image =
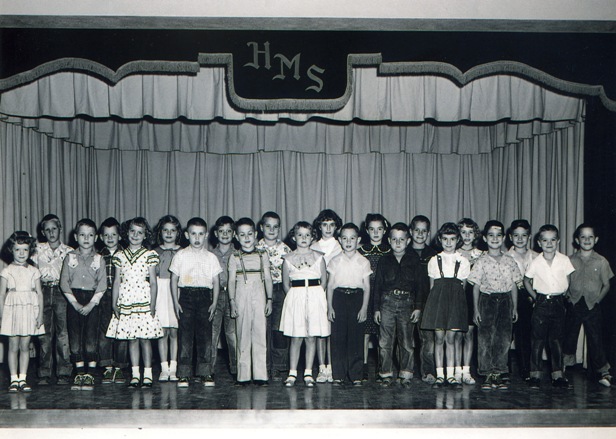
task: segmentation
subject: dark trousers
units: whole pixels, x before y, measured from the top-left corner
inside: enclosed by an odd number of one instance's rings
[[[95,306],[88,315],[85,316],[76,311],[74,307],[69,304],[67,310],[70,353],[70,358],[73,363],[82,362],[98,362],[98,337],[99,315],[99,306]],[[94,291],[77,289],[72,289],[73,294],[79,304],[83,306],[87,305],[94,295]]]
[[[413,311],[413,303],[410,298],[410,295],[404,295],[396,296],[388,293],[384,297],[380,310],[381,314],[381,323],[379,327],[379,355],[380,367],[379,376],[384,377],[393,377],[393,363],[394,345],[397,340],[398,346],[398,360],[400,368],[399,378],[412,378],[414,367],[414,346],[413,333],[415,325],[410,319]]]
[[[434,330],[424,330],[420,329],[419,332],[421,346],[420,349],[420,358],[421,362],[420,366],[422,378],[430,374],[436,376],[434,356]]]
[[[128,367],[128,344],[126,340],[119,340],[107,337],[106,334],[113,312],[112,307],[112,293],[110,289],[104,294],[99,304],[99,318],[98,341],[99,365],[102,367],[108,367],[112,366],[118,368],[124,368]]]
[[[212,323],[209,319],[208,309],[213,304],[212,290],[208,288],[180,288],[179,303],[182,308],[182,312],[179,319],[178,335],[179,339],[179,358],[177,376],[182,377],[191,377],[193,368],[193,350],[196,350],[196,376],[213,375],[212,352]]]
[[[477,330],[478,344],[478,373],[485,376],[492,373],[499,374],[508,373],[508,354],[511,343],[512,335],[512,301],[510,293],[501,293],[485,294],[481,293],[478,304],[481,320]]]
[[[72,366],[70,360],[70,349],[67,322],[67,308],[68,302],[58,286],[43,286],[43,298],[44,306],[43,317],[46,334],[39,336],[40,349],[39,368],[38,373],[41,378],[49,378],[52,374],[54,360],[53,349],[55,339],[56,372],[58,376],[70,376],[72,372]]]
[[[520,375],[524,378],[528,378],[530,371],[531,343],[531,322],[533,310],[533,300],[529,293],[524,288],[518,289],[518,318],[513,327],[515,343],[515,348],[518,361]]]
[[[221,288],[215,313],[212,322],[212,368],[216,364],[217,349],[222,329],[224,328],[225,337],[227,345],[230,370],[231,374],[237,374],[237,342],[236,325],[235,320],[231,318],[228,292],[227,288]]]
[[[592,370],[598,373],[607,373],[610,366],[607,361],[603,344],[602,321],[602,315],[600,307],[598,304],[590,311],[583,297],[574,305],[570,303],[567,304],[567,313],[565,327],[565,336],[563,346],[563,353],[566,355],[575,355],[577,347],[577,342],[581,326],[583,323],[589,347],[589,357]]]
[[[349,381],[362,380],[363,358],[364,334],[363,325],[356,320],[363,304],[363,289],[352,289],[336,288],[333,294],[332,305],[335,312],[335,318],[331,325],[331,330],[332,374],[334,380],[344,380],[348,377]]]
[[[276,370],[283,372],[288,371],[289,367],[289,337],[286,337],[279,329],[285,295],[284,291],[282,287],[282,283],[276,283],[273,285],[272,308],[272,312],[267,319],[267,367],[268,371]]]
[[[554,296],[548,299],[545,295],[538,293],[531,321],[531,372],[535,375],[542,371],[542,353],[547,343],[550,352],[551,370],[553,374],[563,370],[562,341],[564,335],[565,315],[564,295]]]

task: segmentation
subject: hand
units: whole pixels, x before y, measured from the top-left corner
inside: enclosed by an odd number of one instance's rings
[[[43,315],[41,312],[37,317],[35,322],[36,326],[36,328],[38,328],[42,326],[44,321],[43,319]],[[0,327],[1,325],[1,318],[0,320]]]
[[[367,319],[367,308],[361,308],[357,316],[357,319],[358,323],[362,323],[366,321]]]
[[[216,304],[214,303],[208,308],[209,318],[208,316],[208,321],[212,321],[215,313],[216,308]]]
[[[512,313],[512,322],[515,323],[518,319],[518,313],[516,309],[514,309]]]
[[[378,325],[380,325],[381,321],[381,313],[380,311],[376,311],[374,314],[374,322]]]
[[[330,322],[334,322],[335,318],[335,312],[333,308],[334,307],[328,307],[328,319]]]
[[[411,315],[410,319],[412,323],[417,323],[419,320],[421,315],[421,311],[419,310],[414,310]]]
[[[154,317],[156,314],[156,310],[155,305],[154,307],[152,303],[151,308],[151,315]]]
[[[174,302],[174,311],[178,320],[180,319],[180,314],[184,313],[183,312],[183,310],[179,302]]]
[[[112,306],[113,312],[116,318],[119,319],[120,315],[118,305],[114,303]]]
[[[230,314],[231,318],[237,318],[239,313],[238,312],[236,307],[235,300],[229,302],[230,310]]]
[[[77,311],[81,314],[81,315],[86,316],[91,312],[96,305],[94,303],[90,302],[86,305],[81,307],[81,309]]]
[[[82,314],[82,311],[84,307],[80,304],[77,302],[73,302],[75,303],[72,303],[73,308],[79,313]]]
[[[273,304],[272,306],[272,300],[266,300],[265,312],[265,316],[267,317],[271,316]]]
[[[473,322],[478,326],[480,326],[481,320],[482,320],[479,311],[475,311],[473,319]]]

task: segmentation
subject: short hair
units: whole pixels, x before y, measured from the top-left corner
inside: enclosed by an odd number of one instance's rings
[[[495,227],[500,228],[502,234],[505,235],[505,230],[504,225],[500,222],[496,220],[488,220],[485,225],[482,233],[484,237],[486,236],[489,231],[489,229]]]
[[[93,228],[95,234],[97,233],[97,229],[96,225],[93,220],[92,220],[88,218],[83,218],[78,221],[75,226],[74,231],[75,234],[78,234],[80,227],[84,226]]]
[[[580,238],[581,230],[585,228],[591,228],[596,238],[598,235],[596,228],[593,224],[584,222],[585,223],[580,224],[576,229],[573,236],[575,241],[576,240]]]
[[[54,214],[46,214],[40,222],[40,226],[42,231],[44,228],[46,223],[52,221],[56,222],[57,225],[59,229],[62,229],[62,225],[60,220],[58,216]]]
[[[244,218],[241,218],[235,222],[235,228],[236,232],[237,230],[240,226],[248,225],[251,226],[254,231],[256,228],[256,226],[254,222],[251,218],[246,217],[242,217]]]
[[[477,223],[473,220],[469,218],[463,218],[458,221],[457,225],[461,232],[461,227],[467,227],[472,229],[475,237],[472,243],[473,247],[477,247],[478,243],[480,242],[481,232]]]
[[[529,234],[531,231],[531,226],[529,222],[525,219],[519,219],[512,221],[512,222],[509,228],[509,233],[513,233],[513,231],[517,228],[522,228],[526,230]]]
[[[119,222],[116,218],[112,217],[109,217],[102,222],[97,232],[100,236],[101,235],[103,234],[104,228],[107,228],[116,227],[119,235],[121,227]]]
[[[13,262],[13,250],[16,245],[27,244],[28,246],[28,253],[29,255],[28,262],[31,266],[33,264],[30,258],[36,250],[36,239],[29,234],[28,232],[24,231],[15,231],[4,244],[0,252],[4,261],[9,264]]]
[[[233,228],[235,224],[234,220],[229,216],[224,215],[226,216],[222,216],[217,219],[214,225],[214,230],[216,230],[222,226],[225,225],[229,224]]]
[[[381,214],[379,213],[368,213],[365,218],[364,223],[364,230],[368,231],[369,224],[372,222],[380,222],[382,223],[385,230],[385,233],[387,233],[390,227],[390,225],[386,218]]]
[[[398,222],[391,226],[391,227],[389,231],[389,235],[395,230],[404,232],[409,236],[410,234],[408,226],[404,223],[402,222]]]
[[[313,237],[314,239],[314,229],[312,225],[309,222],[305,221],[298,221],[291,230],[291,235],[295,235],[300,228],[304,228],[308,229]]]
[[[207,231],[207,224],[205,220],[199,217],[193,217],[188,221],[186,226],[186,230],[192,226],[197,226],[204,227]]]
[[[322,236],[320,229],[321,225],[324,221],[334,221],[336,228],[336,232],[334,233],[334,237],[337,237],[337,232],[342,225],[342,220],[333,210],[329,209],[323,209],[319,214],[313,222],[313,232],[317,240],[320,240]]]
[[[422,215],[417,215],[415,216],[414,216],[410,223],[409,228],[411,230],[412,230],[416,227],[417,223],[422,222],[426,223],[428,231],[430,231],[431,227],[431,223],[429,219],[426,216]]]
[[[276,212],[270,211],[268,211],[264,213],[261,218],[260,223],[262,223],[264,222],[266,218],[272,218],[278,220],[280,223],[281,219],[280,217]]]
[[[455,235],[458,242],[455,248],[459,248],[462,244],[461,243],[461,236],[460,229],[458,225],[452,222],[447,222],[442,225],[439,229],[436,237],[440,245],[443,235]]]
[[[121,234],[124,239],[129,243],[128,234],[131,226],[137,226],[143,228],[145,232],[144,237],[143,246],[148,249],[152,246],[153,242],[153,234],[148,222],[144,217],[136,217],[122,223],[121,230]]]
[[[175,216],[171,215],[165,215],[160,219],[155,227],[154,232],[156,239],[156,243],[159,245],[163,244],[162,234],[162,230],[165,224],[171,224],[175,227],[177,231],[177,235],[175,240],[175,244],[179,244],[181,240],[182,234],[182,229],[180,221]]]
[[[358,236],[360,235],[360,230],[358,226],[355,224],[350,222],[345,224],[340,228],[340,234],[343,230],[347,230],[346,229],[355,231]]]
[[[550,224],[546,224],[542,226],[541,226],[537,234],[537,240],[541,240],[541,234],[545,232],[555,232],[556,234],[556,238],[559,239],[559,232],[558,228],[554,225]]]

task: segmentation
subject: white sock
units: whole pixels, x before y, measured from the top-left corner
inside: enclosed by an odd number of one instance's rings
[[[289,370],[289,374],[288,375],[290,376],[297,377],[297,370]]]
[[[150,367],[148,368],[144,367],[144,378],[147,378],[152,379],[152,368]]]
[[[455,367],[454,370],[454,376],[457,378],[461,377],[462,369],[459,367]]]
[[[132,369],[132,376],[136,378],[140,378],[140,371],[139,366],[134,366],[130,369]]]
[[[19,375],[12,375],[10,376],[11,382],[15,381],[19,381]]]
[[[94,361],[92,361],[88,363],[88,367],[89,371],[91,369],[95,369],[97,365],[98,364]]]
[[[444,378],[444,368],[442,367],[437,367],[436,370],[437,377]]]
[[[463,375],[467,375],[470,376],[470,366],[462,366],[462,373]]]
[[[112,371],[113,369],[113,367],[111,366],[106,366],[105,369],[107,371]]]
[[[304,376],[312,376],[312,369],[305,369],[304,374]]]
[[[446,374],[448,378],[453,377],[454,377],[454,367],[446,367]]]
[[[161,362],[161,372],[169,372],[169,363],[167,362]]]
[[[26,381],[26,374],[19,374],[17,379],[19,380],[17,381]]]

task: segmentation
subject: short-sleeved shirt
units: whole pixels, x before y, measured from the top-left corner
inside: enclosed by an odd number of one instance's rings
[[[511,247],[506,254],[510,256],[515,260],[522,275],[524,276],[530,264],[539,254],[533,250],[530,249],[526,251],[526,253],[522,254],[516,251],[514,247]],[[523,283],[519,283],[517,287],[521,288],[523,287]]]
[[[10,264],[0,272],[0,277],[6,279],[7,283],[7,290],[19,292],[32,292],[36,291],[36,283],[41,277],[40,270],[30,265],[24,265]]]
[[[100,292],[105,292],[107,287],[106,278],[105,261],[101,255],[94,253],[83,256],[78,249],[70,252],[64,260],[61,275],[60,285],[63,292],[68,293],[72,289],[79,289]]]
[[[569,257],[575,271],[571,274],[569,292],[572,303],[577,303],[583,296],[589,309],[592,309],[598,302],[599,295],[604,285],[609,283],[610,279],[614,276],[608,261],[604,257],[593,251],[588,257],[583,257],[579,251]]]
[[[509,255],[502,253],[498,260],[486,253],[475,262],[468,278],[469,283],[479,286],[482,293],[490,294],[493,293],[503,293],[511,291],[515,285],[522,281],[523,277],[515,260]]]
[[[291,252],[291,249],[283,242],[279,240],[274,246],[268,246],[263,238],[256,244],[256,249],[267,251],[269,259],[272,282],[275,284],[282,282],[282,267],[284,259],[283,258],[284,255]]]
[[[547,264],[542,252],[538,257],[533,260],[525,274],[529,279],[533,279],[533,289],[542,294],[552,294],[565,293],[569,286],[568,275],[576,270],[571,263],[569,257],[557,251],[551,265]]]
[[[188,247],[179,251],[173,258],[169,271],[177,275],[179,279],[178,282],[178,287],[213,288],[213,278],[219,275],[222,271],[218,258],[212,253],[204,248],[198,250]]]
[[[327,268],[329,275],[328,283],[335,288],[339,287],[354,288],[363,288],[365,278],[369,278],[372,273],[370,263],[367,258],[356,252],[350,258],[344,253],[338,255],[333,258]]]
[[[442,262],[443,276],[446,278],[453,278],[454,276],[456,263],[458,260],[460,264],[457,275],[457,279],[463,280],[467,279],[470,273],[470,264],[469,260],[457,251],[451,254],[443,252],[439,253],[441,257]],[[441,276],[436,255],[429,260],[428,265],[428,274],[430,278],[437,279],[441,278]]]
[[[158,254],[159,258],[159,263],[156,267],[156,273],[158,278],[164,279],[168,279],[171,277],[171,273],[169,270],[170,265],[172,260],[175,255],[180,249],[179,247],[174,249],[169,249],[158,246],[154,250]]]
[[[32,258],[41,273],[41,281],[45,283],[50,283],[59,282],[61,274],[63,261],[66,256],[74,248],[62,243],[56,249],[52,249],[48,242],[47,242],[37,244],[37,250],[35,254]]]
[[[231,245],[228,249],[227,252],[223,254],[219,246],[218,246],[211,250],[211,251],[217,258],[221,267],[228,267],[228,262],[230,257],[233,253],[234,248]],[[227,288],[228,284],[228,271],[224,268],[219,275],[220,281],[220,288]]]
[[[317,251],[323,253],[323,257],[327,266],[332,259],[339,254],[342,253],[342,249],[339,243],[336,239],[332,237],[331,239],[325,240],[322,239],[312,244],[310,248]]]

